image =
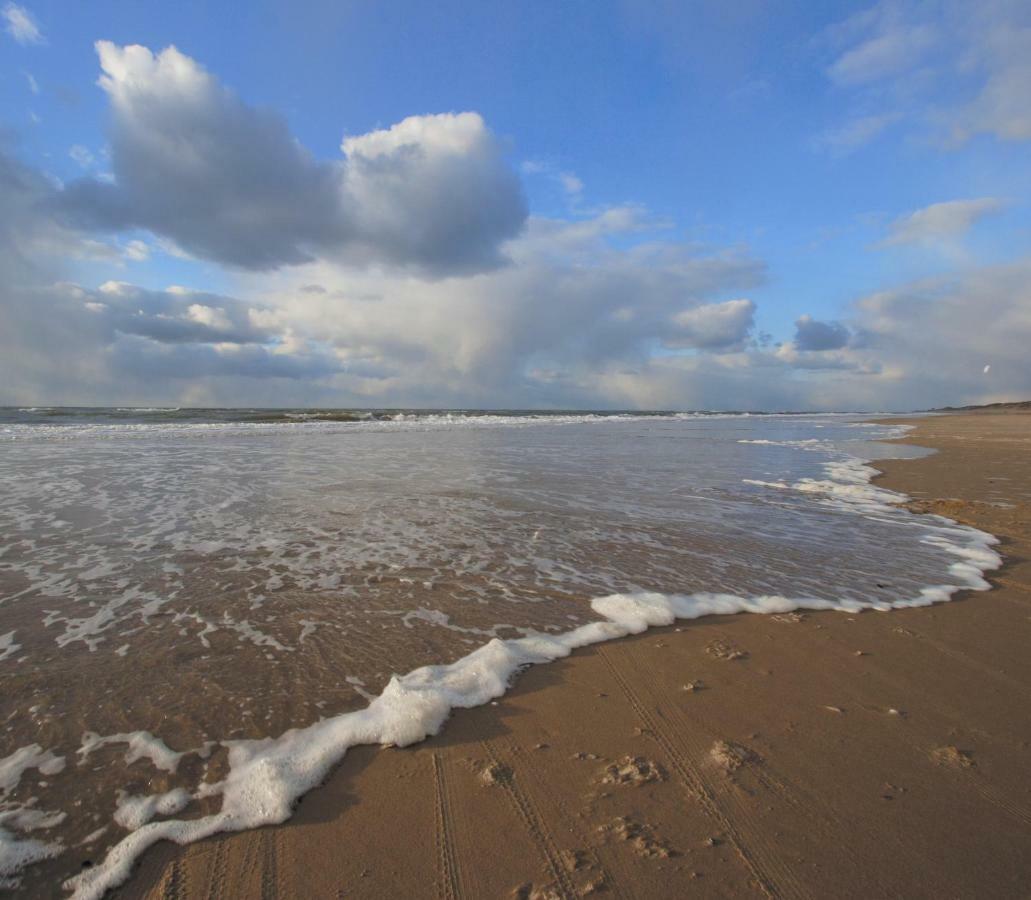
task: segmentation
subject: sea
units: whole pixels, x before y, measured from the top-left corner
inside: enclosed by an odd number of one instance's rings
[[[28,896],[95,898],[128,878],[139,855],[162,838],[183,842],[287,820],[294,806],[357,744],[408,745],[442,729],[452,709],[485,703],[503,694],[523,668],[561,658],[578,647],[701,616],[803,609],[875,613],[947,600],[959,590],[989,588],[983,573],[1000,565],[991,535],[901,506],[904,497],[875,485],[873,460],[927,454],[901,441],[908,426],[846,414],[418,410],[99,408],[0,408],[0,886]]]

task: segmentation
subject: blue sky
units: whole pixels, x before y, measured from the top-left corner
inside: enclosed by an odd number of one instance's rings
[[[888,2],[255,3],[243,15],[235,4],[47,3],[6,4],[0,47],[0,118],[11,163],[51,178],[57,196],[32,205],[73,211],[52,223],[67,243],[31,268],[92,295],[111,281],[150,299],[173,285],[258,310],[265,329],[228,349],[217,332],[171,346],[148,327],[106,321],[70,384],[38,362],[7,379],[10,401],[296,403],[896,408],[1029,395],[1031,378],[1013,343],[1028,325],[1031,300],[1001,285],[1019,284],[1031,249],[1031,111],[1031,9],[1017,0]],[[491,159],[468,207],[398,206],[397,196],[453,195],[466,189],[443,181],[452,162],[429,165],[390,202],[421,229],[454,218],[454,242],[487,218],[494,223],[469,244],[411,248],[413,238],[352,221],[345,240],[288,213],[304,262],[277,246],[273,265],[244,259],[220,237],[190,237],[206,213],[180,209],[206,190],[180,170],[164,172],[147,157],[163,102],[175,104],[156,128],[183,153],[193,140],[220,160],[273,153],[258,142],[242,147],[225,128],[203,133],[198,121],[264,121],[267,116],[323,166],[341,166],[341,138],[383,133],[409,117],[476,112],[464,152]],[[201,94],[171,100],[162,83],[172,66],[122,73],[118,88],[103,88],[96,41],[147,47],[155,57],[171,45],[207,80]],[[49,307],[8,301],[10,325],[77,314],[64,294]],[[963,321],[1000,321],[999,347],[980,338],[967,347]],[[845,338],[807,345],[808,322],[841,323]],[[944,332],[908,347],[903,336],[934,319]],[[248,202],[260,189],[219,193],[220,212]],[[937,367],[932,351],[950,342],[963,362]],[[127,187],[135,164],[158,172],[152,184]],[[289,198],[276,195],[260,210],[274,221]],[[243,353],[277,357],[267,377]],[[376,193],[363,214],[377,218],[386,199]],[[294,354],[299,374],[283,376],[282,357]],[[25,286],[24,273],[10,269],[8,291]],[[569,293],[527,302],[561,282]],[[352,295],[377,296],[380,316]],[[271,166],[260,171],[262,185],[279,178]],[[10,249],[22,263],[40,250]],[[84,200],[67,187],[85,179]],[[405,152],[428,152],[418,136]],[[427,118],[438,131],[454,124]]]

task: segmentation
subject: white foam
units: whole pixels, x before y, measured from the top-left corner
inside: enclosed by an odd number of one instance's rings
[[[45,842],[34,839],[18,839],[2,827],[6,820],[6,813],[0,813],[0,889],[15,890],[21,881],[15,877],[20,870],[29,865],[57,855],[63,851],[63,846],[55,842]]]
[[[676,620],[737,613],[782,613],[798,609],[859,612],[865,609],[885,610],[942,602],[961,589],[984,590],[990,586],[981,573],[999,566],[1002,560],[990,547],[998,541],[991,535],[935,517],[925,517],[933,522],[927,539],[961,559],[949,567],[958,584],[926,586],[915,596],[892,602],[880,600],[840,600],[772,595],[747,597],[711,592],[677,595],[653,593],[615,594],[594,599],[590,606],[601,619],[557,635],[534,633],[512,640],[493,639],[452,664],[424,667],[391,679],[386,688],[366,708],[332,717],[274,738],[226,742],[230,771],[223,782],[202,785],[198,796],[222,796],[220,812],[194,820],[170,820],[148,823],[126,836],[99,865],[65,882],[77,900],[92,900],[128,878],[135,858],[160,839],[186,844],[220,832],[242,830],[286,821],[299,797],[320,783],[353,745],[368,744],[406,746],[437,733],[453,709],[484,705],[505,693],[514,675],[525,666],[550,662],[584,646],[671,624]],[[905,497],[868,484],[875,470],[858,460],[827,464],[827,481],[804,480],[794,486],[867,514],[873,509],[889,510]]]
[[[134,831],[153,819],[155,815],[172,815],[181,811],[186,807],[192,798],[190,794],[182,788],[177,788],[165,793],[153,795],[135,796],[119,791],[114,821],[130,831]]]
[[[94,750],[109,744],[127,744],[128,748],[125,754],[125,760],[128,765],[142,758],[150,759],[155,767],[174,774],[181,759],[188,752],[174,752],[164,742],[146,730],[102,736],[89,731],[83,735],[82,744],[78,751],[81,765]]]
[[[18,886],[17,873],[26,866],[58,854],[63,850],[62,844],[15,837],[9,830],[27,831],[50,828],[60,823],[67,815],[62,812],[48,812],[33,808],[34,799],[25,804],[11,802],[7,797],[18,785],[27,769],[35,769],[44,775],[55,775],[65,768],[65,759],[32,743],[0,760],[0,847],[0,888],[13,889]]]
[[[15,631],[13,630],[0,637],[0,662],[21,649],[21,645],[14,642]]]
[[[36,743],[18,749],[13,753],[0,760],[0,791],[6,794],[13,790],[18,785],[24,772],[35,767],[43,775],[55,775],[65,768],[65,757],[55,755],[51,750],[45,750]]]
[[[0,426],[0,440],[70,440],[95,437],[112,438],[140,436],[222,436],[230,434],[270,434],[293,430],[345,433],[356,431],[422,431],[448,429],[518,428],[554,425],[603,425],[633,422],[644,423],[664,421],[746,419],[758,417],[747,413],[681,413],[663,415],[582,413],[578,414],[531,414],[515,415],[495,414],[467,415],[452,413],[426,414],[395,414],[392,418],[345,421],[294,419],[276,422],[226,422],[190,423],[176,422],[61,424],[9,424]],[[763,419],[800,419],[797,414],[760,414]],[[847,413],[821,413],[822,417],[847,416]]]
[[[783,446],[810,449],[819,449],[827,446],[825,441],[815,438],[810,439],[788,440],[752,439],[738,439],[736,443],[743,444]]]

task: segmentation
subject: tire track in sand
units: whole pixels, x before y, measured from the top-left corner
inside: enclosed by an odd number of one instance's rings
[[[558,847],[537,806],[530,796],[520,788],[512,777],[504,777],[496,781],[505,792],[513,809],[521,821],[528,835],[539,851],[545,863],[560,896],[569,900],[578,897],[578,892],[563,864]],[[505,769],[489,740],[481,740],[481,744],[491,763],[500,769]]]
[[[276,900],[281,894],[279,880],[279,849],[280,831],[276,828],[264,830],[262,839],[261,888],[261,900]]]
[[[860,870],[877,886],[877,896],[891,896],[893,885],[883,882],[848,846],[847,837],[854,825],[852,820],[839,814],[822,797],[779,772],[765,760],[761,766],[748,766],[748,773],[760,787],[774,795],[804,821],[811,823],[817,833],[831,833],[835,831],[845,838],[835,847],[855,869]],[[712,745],[721,738],[720,731],[705,717],[693,711],[690,716],[670,697],[663,715],[673,720],[678,741],[688,753],[696,758],[704,758],[711,753]],[[653,662],[626,654],[624,658],[625,664],[646,675],[645,684],[655,686],[660,674]],[[655,700],[661,699],[658,691],[649,690]],[[897,840],[908,845],[902,835]],[[920,855],[913,849],[914,856]]]
[[[185,889],[185,874],[180,857],[177,855],[168,869],[161,889],[161,900],[185,900],[187,893]]]
[[[220,900],[228,894],[225,883],[227,875],[228,856],[226,846],[226,838],[220,835],[216,839],[208,875],[205,896],[205,900]]]
[[[459,900],[463,895],[461,888],[460,872],[454,846],[454,829],[450,788],[445,769],[445,764],[440,753],[433,752],[432,757],[435,794],[435,805],[437,865],[437,896],[443,900]]]
[[[606,869],[594,847],[591,835],[585,834],[580,818],[569,809],[567,804],[562,800],[559,792],[550,792],[537,774],[532,760],[527,756],[525,750],[510,741],[506,741],[506,745],[513,758],[519,761],[521,765],[520,771],[526,773],[541,795],[546,797],[558,812],[562,823],[570,833],[575,835],[582,846],[584,852],[591,862],[590,867],[599,873],[603,880],[604,889],[621,893],[620,885],[613,879],[611,872]],[[627,884],[633,884],[632,876],[628,875]]]
[[[810,894],[787,865],[779,860],[776,847],[758,829],[752,836],[753,840],[750,846],[720,806],[714,792],[697,767],[692,764],[665,723],[650,712],[616,665],[608,648],[600,647],[598,652],[633,709],[666,754],[670,765],[687,791],[718,826],[747,868],[760,889],[770,898],[785,897],[808,898]],[[745,813],[741,820],[747,822],[749,817]]]

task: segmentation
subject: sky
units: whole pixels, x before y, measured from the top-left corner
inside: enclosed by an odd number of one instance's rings
[[[157,4],[0,1],[0,404],[810,410],[900,410],[1031,398],[1031,5],[1025,0],[569,0],[565,2],[287,2]]]

